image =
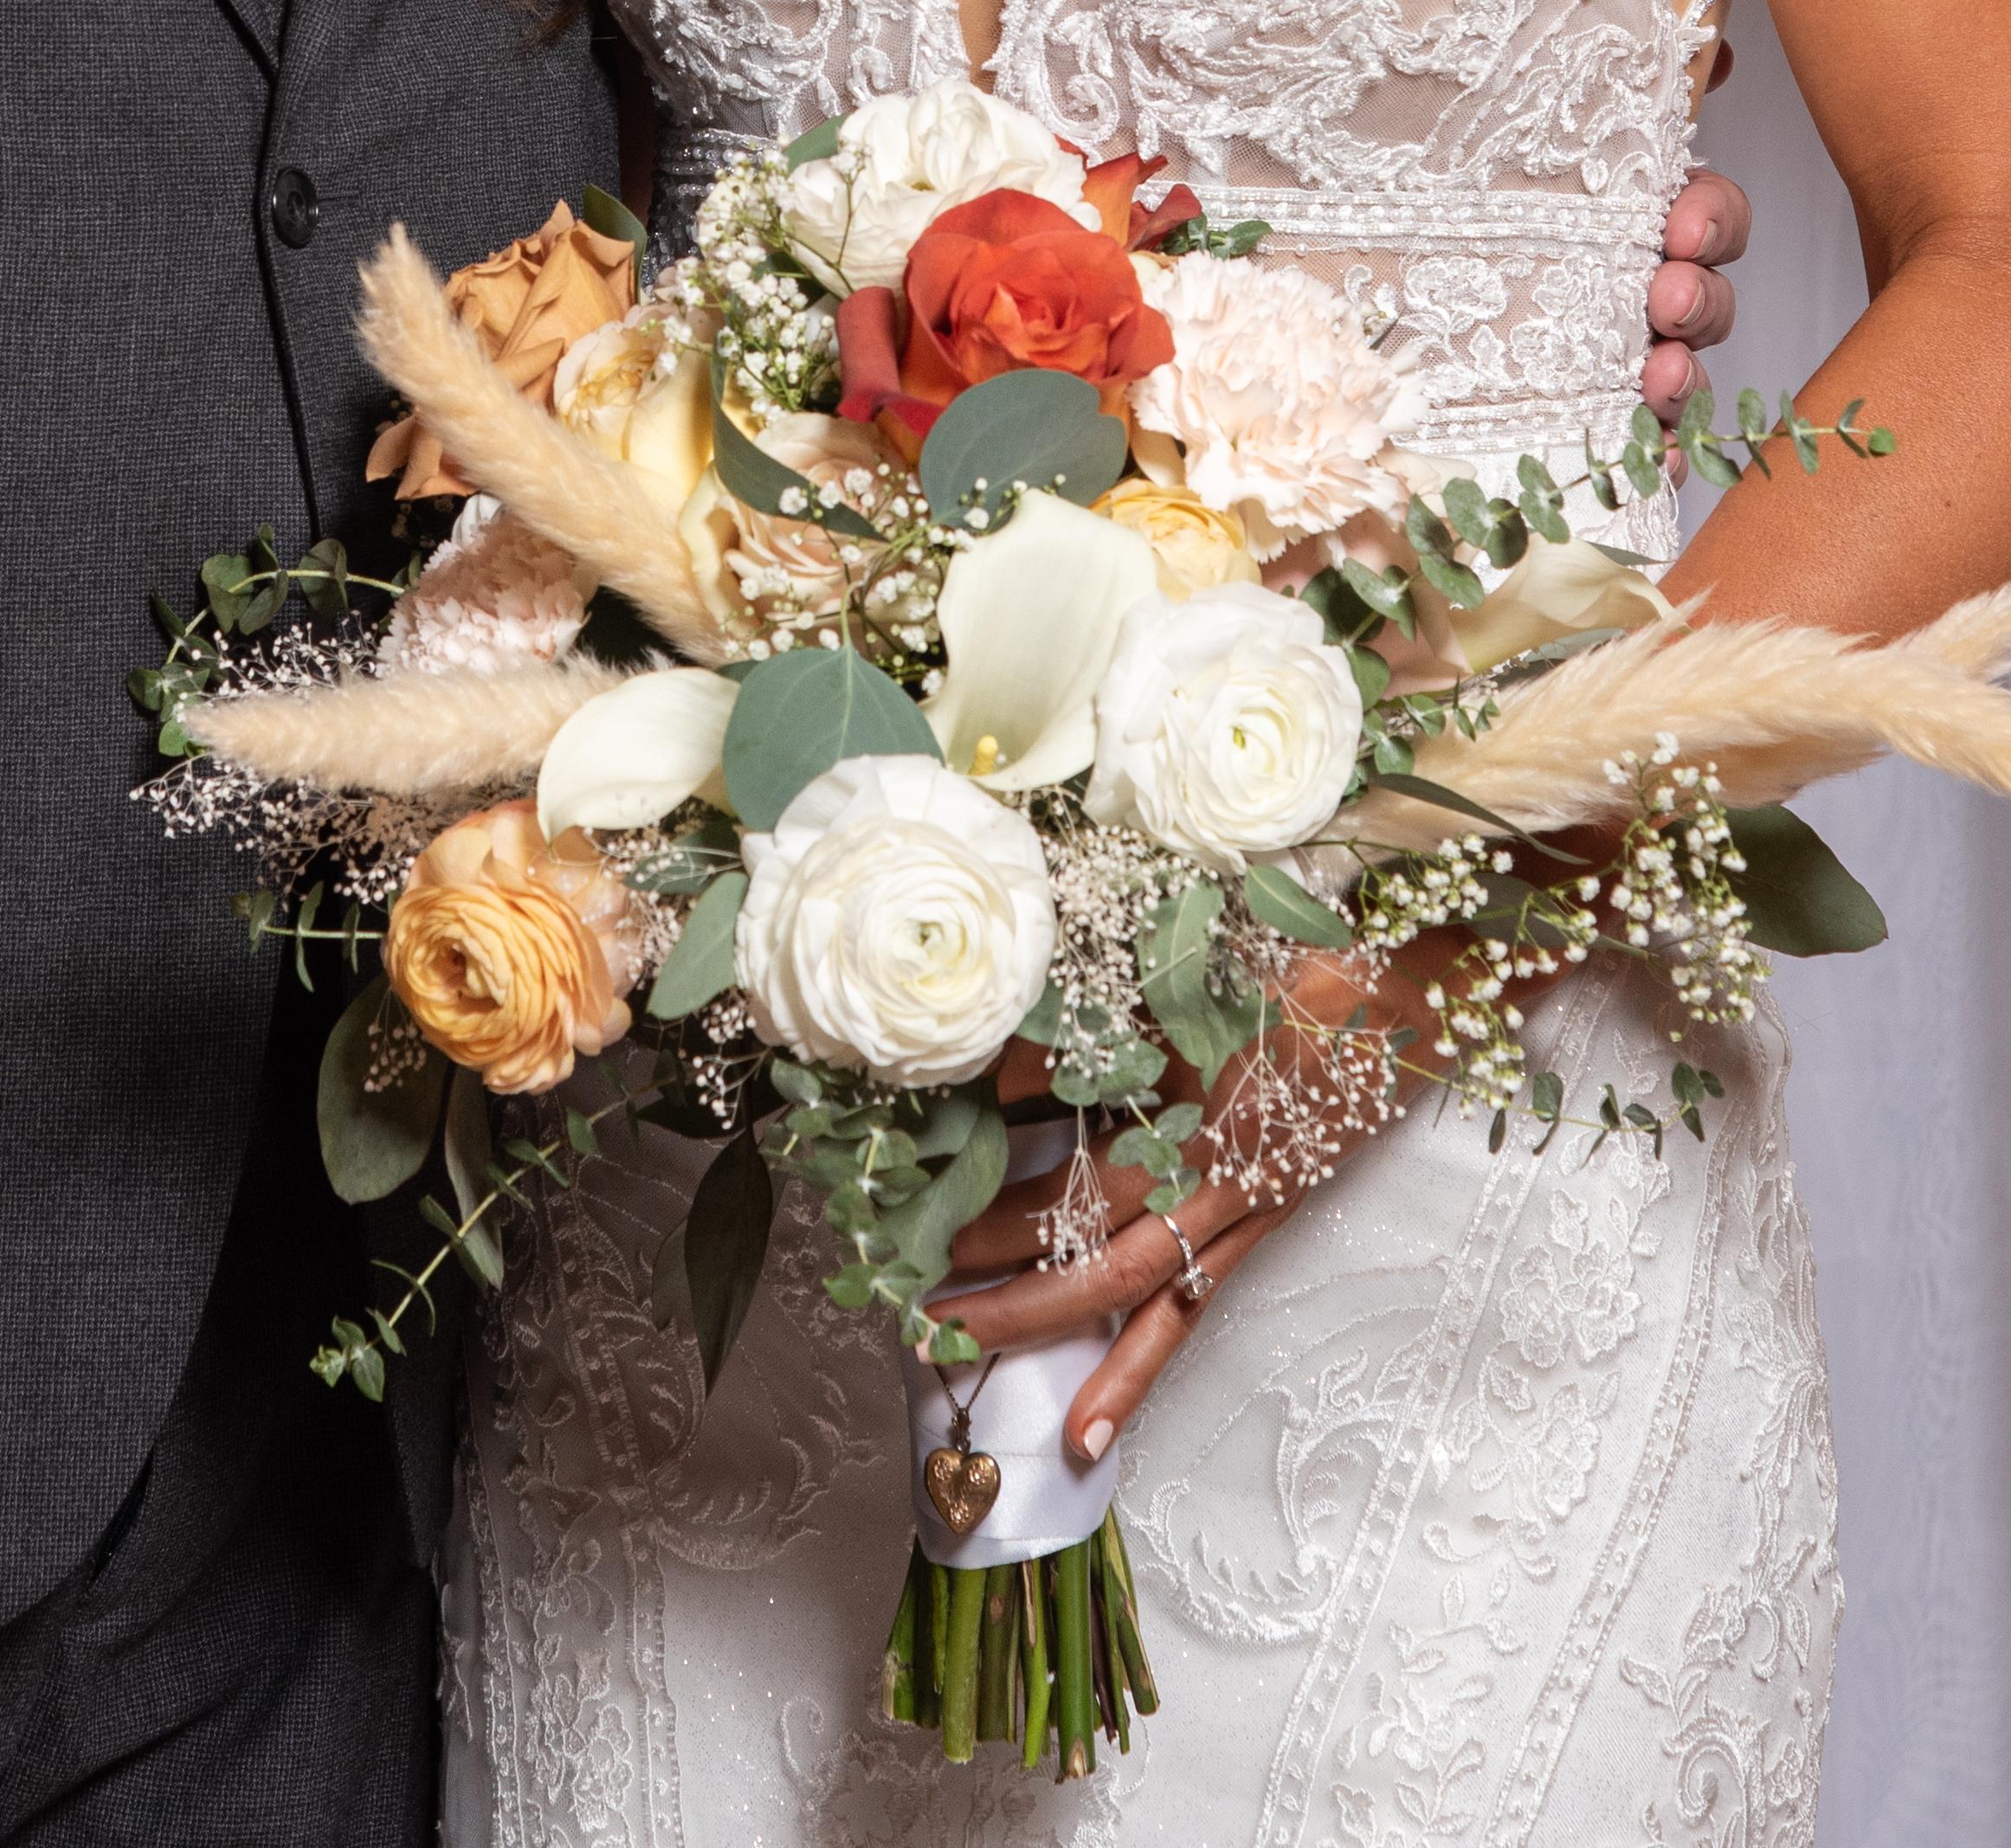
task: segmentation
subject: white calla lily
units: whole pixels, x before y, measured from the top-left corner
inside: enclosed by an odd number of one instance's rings
[[[951,562],[938,602],[938,615],[947,657],[943,686],[923,707],[951,768],[998,792],[1019,791],[1062,782],[1091,765],[1097,744],[1093,696],[1113,656],[1123,616],[1157,589],[1157,568],[1151,547],[1143,536],[1047,493],[1027,493],[1009,523]]]
[[[637,674],[584,704],[561,726],[546,750],[538,783],[538,820],[546,839],[554,840],[570,827],[626,828],[647,826],[695,794],[724,807],[725,797],[719,769],[725,732],[739,691],[738,683],[704,668],[681,667]]]
[[[1653,621],[1672,620],[1676,613],[1666,596],[1640,570],[1615,561],[1591,544],[1576,539],[1557,544],[1532,536],[1526,554],[1473,612],[1453,612],[1451,624],[1473,672],[1480,673],[1533,648],[1581,633],[1602,628],[1635,628]]]

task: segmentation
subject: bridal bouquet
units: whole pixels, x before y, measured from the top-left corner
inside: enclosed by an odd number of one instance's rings
[[[1018,1485],[972,1433],[989,1377],[945,1294],[956,1236],[998,1193],[1009,1146],[993,1074],[1015,1037],[1044,1046],[1048,1113],[1076,1125],[1064,1184],[1041,1227],[1051,1264],[1095,1263],[1108,1227],[1089,1136],[1106,1126],[1170,1223],[1205,1176],[1276,1200],[1331,1172],[1346,1141],[1392,1118],[1406,1073],[1441,1087],[1499,1147],[1518,1113],[1556,1132],[1563,1086],[1528,1065],[1509,983],[1604,950],[1655,962],[1691,1021],[1750,1016],[1765,956],[1865,946],[1883,934],[1872,902],[1778,800],[1888,745],[2006,786],[2011,726],[1995,689],[2011,611],[1986,602],[1884,650],[1810,628],[1690,628],[1630,557],[1573,538],[1567,511],[1655,493],[1670,447],[1719,481],[1778,436],[1812,469],[1822,436],[1876,455],[1892,439],[1847,414],[1827,431],[1744,394],[1726,435],[1701,392],[1672,436],[1643,411],[1630,442],[1562,483],[1535,457],[1493,486],[1404,446],[1428,404],[1391,339],[1315,277],[1252,261],[1266,227],[1209,225],[1183,188],[1142,203],[1157,162],[1089,159],[1013,108],[957,84],[873,102],[786,149],[736,158],[698,211],[696,250],[638,293],[642,231],[603,195],[441,287],[399,233],[365,274],[365,343],[412,409],[372,453],[409,499],[471,495],[425,565],[373,582],[393,602],[377,627],[345,615],[362,580],[330,544],[283,570],[267,539],[204,566],[209,603],[133,686],[178,763],[150,792],[173,827],[232,827],[262,854],[267,886],[239,901],[254,937],[331,938],[381,964],[330,1040],[319,1095],[330,1175],[351,1200],[390,1193],[442,1145],[456,1204],[425,1198],[441,1252],[365,1323],[339,1318],[314,1368],[373,1394],[448,1257],[495,1284],[499,1214],[638,1119],[719,1141],[655,1281],[662,1316],[687,1302],[711,1384],[760,1273],[777,1171],[815,1189],[835,1237],[834,1298],[890,1311],[915,1360],[918,1542],[886,1654],[886,1713],[938,1729],[952,1759],[996,1736],[1079,1775],[1156,1700],[1110,1493],[1115,1454],[1086,1472],[1050,1429],[1013,1435],[1054,1489]],[[1343,956],[1366,993],[1422,930],[1453,924],[1466,934],[1427,992],[1434,1032],[1316,1018],[1293,995],[1304,958]],[[1662,1110],[1604,1093],[1601,1135],[1703,1134],[1718,1081],[1674,1047]],[[545,1093],[620,1042],[603,1102],[493,1144],[484,1094]],[[335,623],[247,641],[296,590]],[[1599,823],[1615,845],[1589,861],[1541,837]],[[1040,1504],[1033,1529],[988,1536],[1001,1497]],[[1173,1058],[1197,1071],[1208,1103],[1161,1094]]]

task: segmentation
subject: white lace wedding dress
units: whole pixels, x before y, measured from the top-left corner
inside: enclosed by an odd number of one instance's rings
[[[1786,1043],[1773,1015],[1692,1046],[1729,1085],[1707,1147],[1560,1134],[1541,1157],[1521,1132],[1490,1157],[1482,1130],[1418,1114],[1364,1152],[1241,1267],[1125,1439],[1119,1491],[1164,1705],[1088,1782],[1057,1787],[994,1747],[965,1768],[874,1713],[881,1646],[908,1554],[907,1439],[890,1325],[834,1308],[819,1285],[835,1250],[812,1209],[784,1208],[754,1310],[709,1405],[689,1339],[650,1321],[650,1262],[683,1210],[694,1158],[658,1130],[577,1168],[576,1190],[514,1230],[508,1278],[474,1352],[460,1508],[446,1555],[447,1848],[1088,1848],[1157,1843],[1174,1848],[1788,1848],[1809,1843],[1840,1592],[1834,1561],[1835,1475],[1809,1250],[1780,1117]],[[1621,441],[1645,342],[1644,293],[1687,150],[1686,65],[1705,35],[1659,0],[1008,0],[996,88],[1083,146],[1165,152],[1217,220],[1267,218],[1276,249],[1398,312],[1439,402],[1427,444],[1505,473],[1518,452]],[[964,68],[955,0],[618,0],[674,112],[664,183],[689,191],[740,134],[787,138],[875,92],[918,86]],[[1666,1086],[1668,1025],[1649,977],[1595,963],[1551,996],[1531,1023],[1531,1056],[1563,1074],[1576,1114]],[[1673,529],[1664,503],[1629,509],[1598,536],[1666,557]]]

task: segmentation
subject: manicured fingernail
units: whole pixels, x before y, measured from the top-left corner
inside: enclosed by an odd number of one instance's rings
[[[1715,261],[1722,239],[1722,222],[1714,218],[1708,221],[1694,261],[1707,266]]]
[[[1700,285],[1696,291],[1691,306],[1679,319],[1676,325],[1679,329],[1686,328],[1700,318],[1705,307],[1707,291]]]
[[[1099,1419],[1092,1421],[1085,1430],[1081,1441],[1082,1452],[1093,1462],[1099,1460],[1107,1450],[1114,1434],[1114,1425],[1108,1419]]]

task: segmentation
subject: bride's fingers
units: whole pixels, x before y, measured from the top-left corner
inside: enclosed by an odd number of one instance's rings
[[[1138,1216],[1112,1237],[1100,1254],[1066,1267],[1028,1271],[1002,1285],[936,1305],[938,1315],[955,1315],[985,1351],[1050,1339],[1105,1316],[1129,1312],[1143,1304],[1185,1265],[1179,1246],[1160,1214]],[[1175,1217],[1197,1253],[1245,1215],[1247,1199],[1239,1188],[1227,1184],[1203,1188],[1178,1208]]]
[[[1159,1288],[1128,1317],[1112,1349],[1079,1392],[1064,1424],[1067,1442],[1079,1454],[1093,1461],[1105,1454],[1114,1434],[1129,1421],[1159,1375],[1213,1301],[1215,1291],[1194,1303],[1171,1282]],[[1219,1286],[1261,1240],[1291,1217],[1296,1206],[1267,1208],[1248,1214],[1204,1247],[1202,1267]]]

